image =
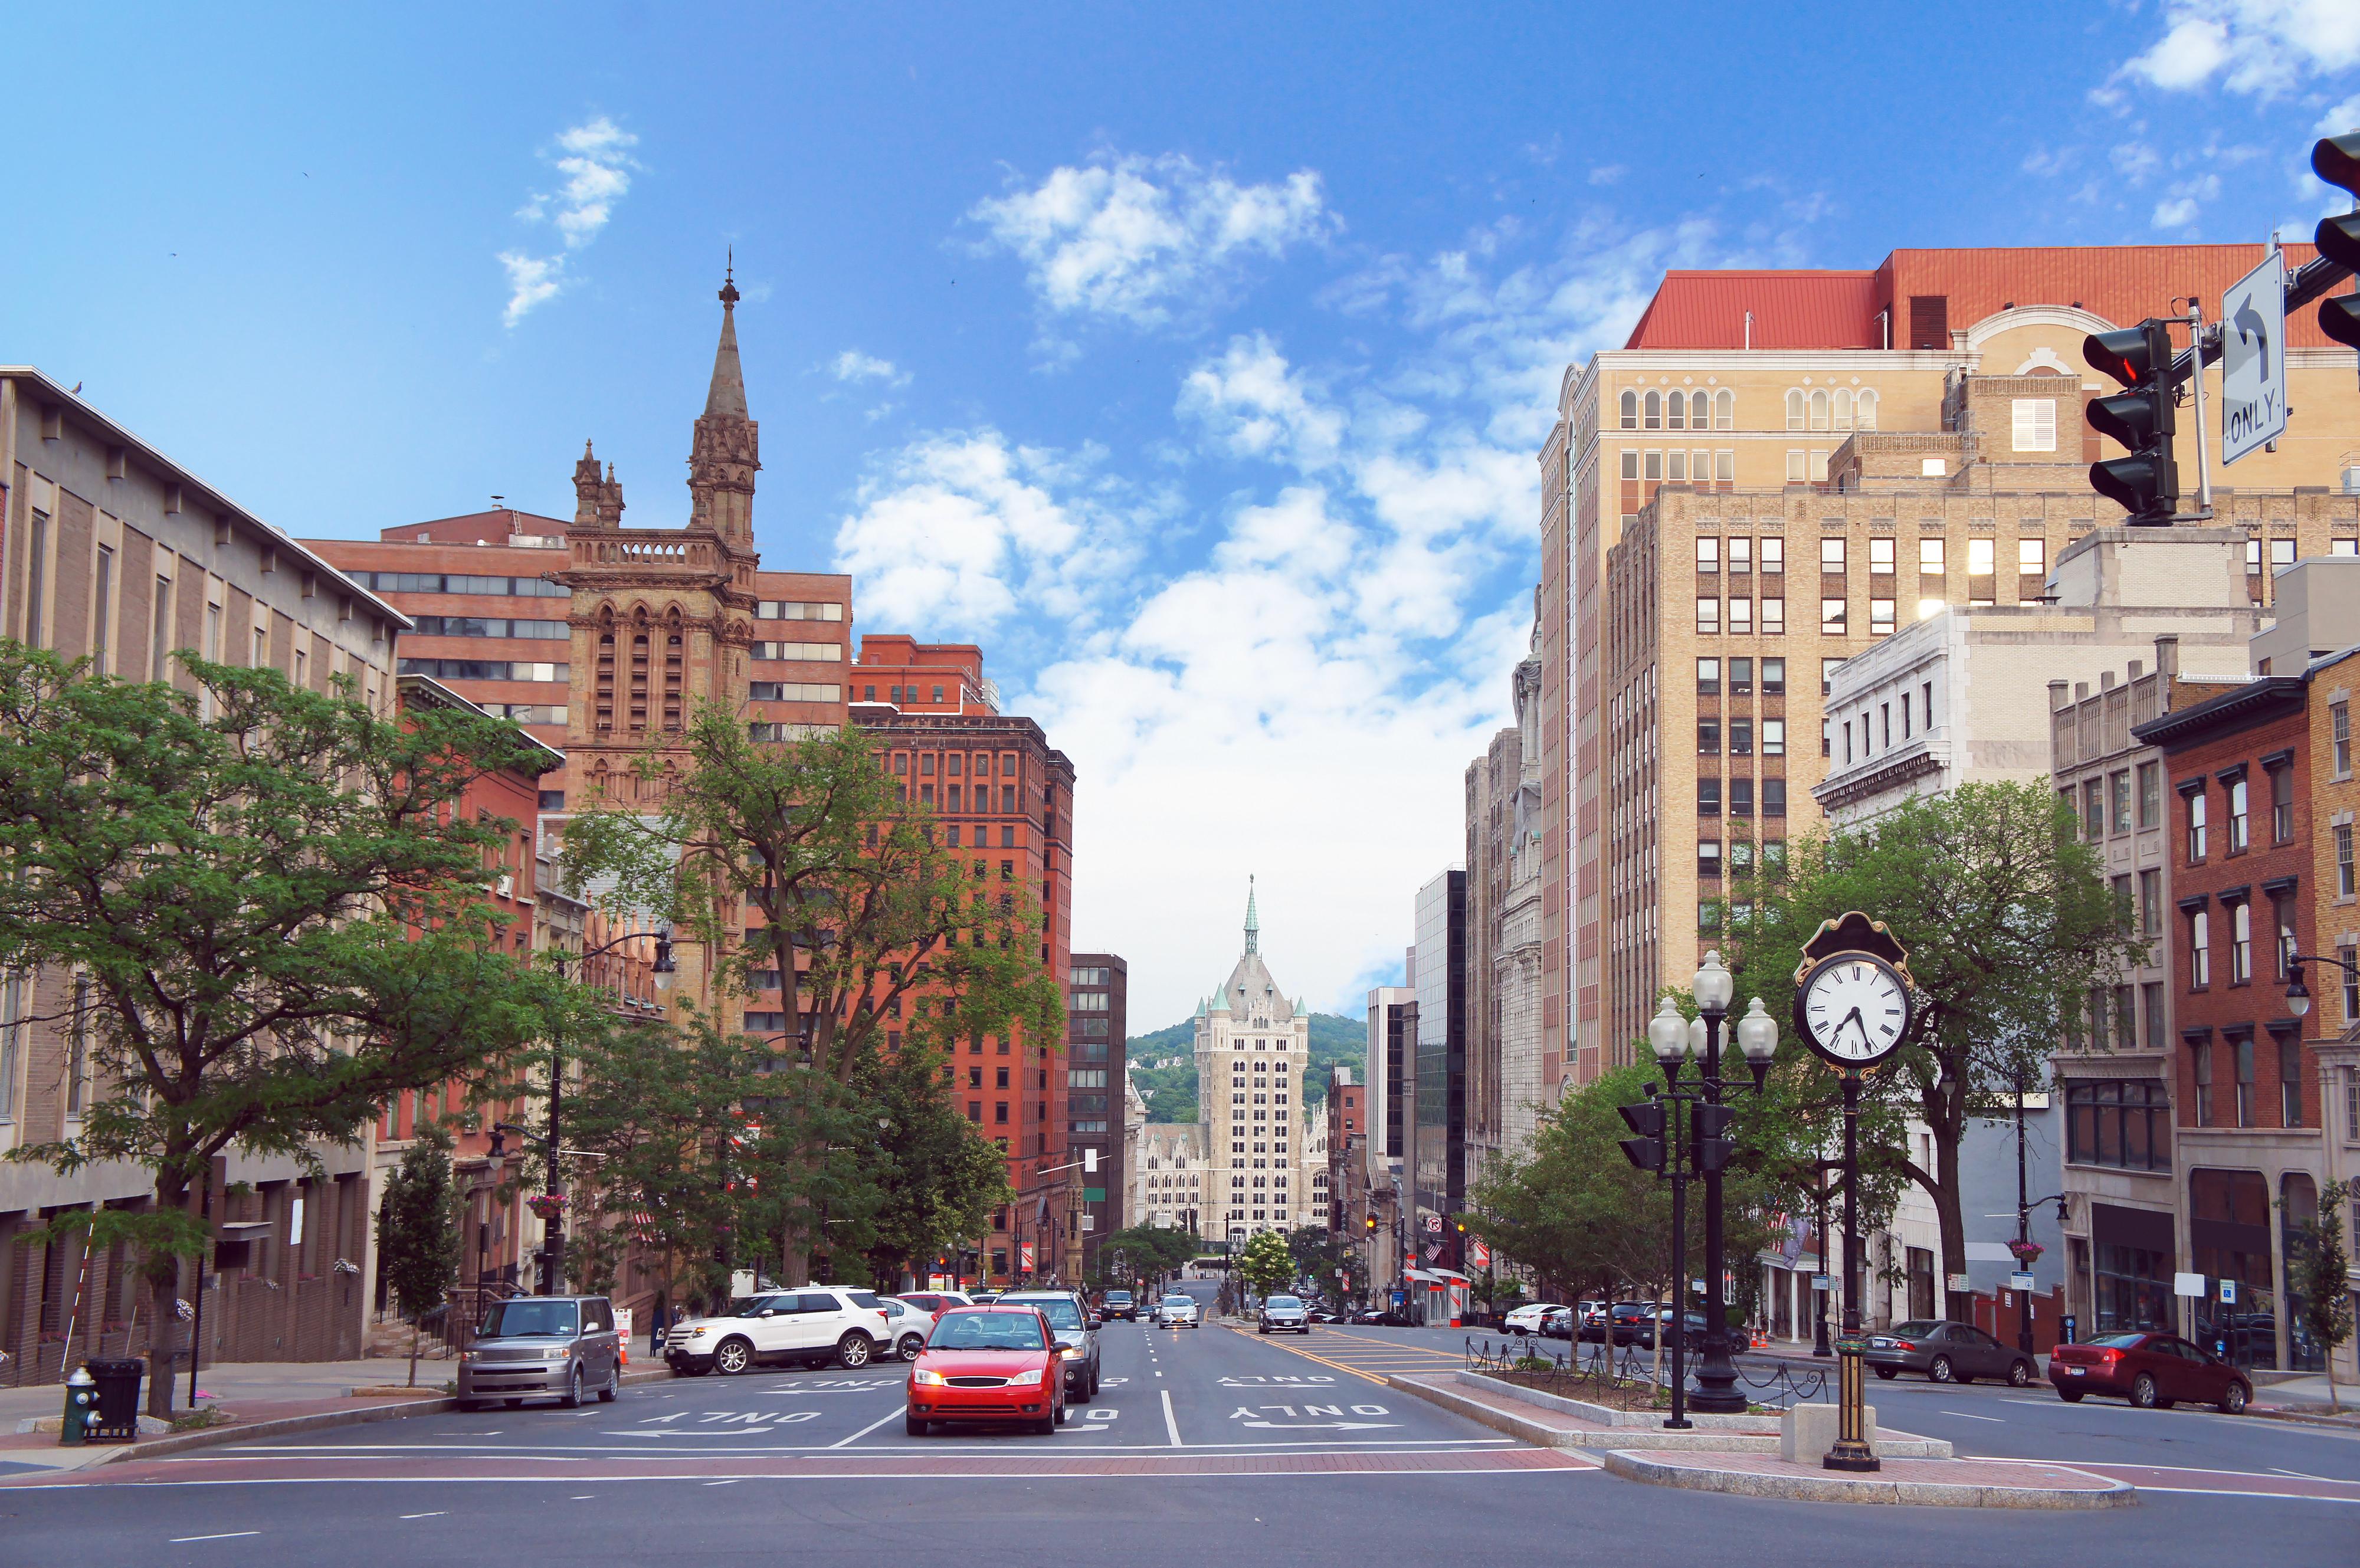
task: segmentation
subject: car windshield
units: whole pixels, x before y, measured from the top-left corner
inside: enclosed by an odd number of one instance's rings
[[[1120,1290],[1109,1290],[1105,1297],[1106,1301],[1110,1303],[1129,1303],[1131,1300],[1131,1292]]]
[[[1041,1323],[1032,1312],[1003,1312],[952,1313],[939,1320],[927,1345],[930,1350],[967,1351],[1024,1351],[1046,1348]]]
[[[1043,1298],[1015,1298],[1023,1305],[1039,1310],[1049,1321],[1054,1329],[1079,1329],[1083,1327],[1082,1318],[1072,1299],[1067,1297],[1046,1297]]]
[[[2091,1345],[2108,1348],[2127,1349],[2139,1347],[2147,1338],[2146,1334],[2138,1333],[2126,1333],[2098,1337],[2086,1342]]]
[[[1939,1321],[1917,1320],[1903,1323],[1893,1326],[1889,1333],[1896,1335],[1907,1336],[1928,1336],[1942,1325]]]
[[[1276,1309],[1292,1309],[1300,1308],[1303,1304],[1299,1298],[1288,1295],[1278,1295],[1266,1298],[1266,1306]]]
[[[574,1301],[536,1299],[517,1299],[493,1304],[487,1312],[477,1335],[483,1338],[524,1337],[575,1337],[579,1323],[578,1307]]]

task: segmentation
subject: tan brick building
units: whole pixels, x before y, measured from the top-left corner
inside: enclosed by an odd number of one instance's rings
[[[2261,257],[2257,246],[1895,253],[1874,272],[1669,273],[1626,344],[1569,369],[1542,463],[1543,1081],[1584,1080],[1630,1053],[1661,981],[1688,975],[1696,961],[1701,826],[1718,822],[1723,849],[1806,833],[1818,820],[1808,794],[1824,769],[1820,697],[1833,664],[1943,603],[2012,604],[2037,601],[2064,545],[2120,513],[2089,489],[2085,465],[2102,453],[2081,406],[2101,387],[2081,369],[2082,337],[2165,309],[2173,295],[2217,296]],[[2360,551],[2360,530],[2307,492],[2360,484],[2360,406],[2350,352],[2329,345],[2307,318],[2289,322],[2289,400],[2302,412],[2278,451],[2212,475],[2220,520],[2246,529],[2250,593],[2267,604],[2271,572],[2300,556]],[[2195,504],[2194,439],[2182,435],[2183,492]]]

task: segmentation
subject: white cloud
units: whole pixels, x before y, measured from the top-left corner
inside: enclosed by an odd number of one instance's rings
[[[2152,216],[2153,225],[2159,229],[2183,228],[2191,225],[2199,215],[2202,203],[2217,198],[2221,186],[2217,176],[2206,175],[2177,185],[2171,195],[2158,202]]]
[[[2355,94],[2327,109],[2314,127],[2320,136],[2343,136],[2360,129],[2360,94]]]
[[[2076,159],[2078,148],[2069,147],[2051,150],[2042,147],[2036,147],[2026,155],[2020,165],[2023,172],[2044,178],[2055,176],[2070,168]]]
[[[1219,358],[1205,360],[1191,369],[1184,378],[1176,409],[1182,419],[1200,428],[1219,448],[1237,457],[1284,456],[1299,467],[1315,470],[1334,460],[1344,430],[1343,413],[1319,402],[1265,334],[1234,337]]]
[[[2143,141],[2119,144],[2112,151],[2111,159],[2116,169],[2135,186],[2144,183],[2160,166],[2160,157],[2154,147]]]
[[[560,132],[551,161],[563,179],[555,191],[532,193],[517,215],[526,223],[552,222],[564,248],[553,254],[537,256],[512,249],[497,256],[509,280],[510,297],[502,320],[511,328],[533,309],[557,295],[572,281],[566,271],[567,254],[589,245],[610,222],[616,205],[628,191],[634,164],[628,153],[639,139],[603,115]]]
[[[1629,172],[1626,165],[1612,164],[1592,168],[1588,175],[1589,182],[1594,186],[1610,186],[1617,183]]]
[[[2205,86],[2217,77],[2230,91],[2268,98],[2289,93],[2310,76],[2333,74],[2360,64],[2360,6],[2348,0],[2166,0],[2163,36],[2117,72],[2172,91]]]
[[[1151,329],[1201,316],[1233,289],[1240,267],[1252,257],[1279,258],[1292,245],[1323,241],[1341,230],[1341,221],[1326,207],[1318,174],[1302,169],[1275,183],[1241,184],[1218,167],[1205,169],[1184,156],[1102,155],[1088,164],[1057,168],[1037,185],[979,202],[967,215],[989,230],[988,248],[1004,249],[1022,258],[1042,309],[1053,316],[1105,318]]]
[[[891,388],[908,385],[912,378],[910,373],[901,370],[890,361],[853,349],[848,349],[840,353],[829,365],[830,372],[837,381],[849,384],[880,383]]]

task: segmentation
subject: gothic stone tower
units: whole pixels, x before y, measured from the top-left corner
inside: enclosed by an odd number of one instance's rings
[[[758,462],[758,426],[748,416],[733,318],[738,292],[729,279],[717,295],[725,310],[705,408],[694,423],[688,483],[693,505],[684,528],[624,528],[622,490],[610,466],[603,470],[587,444],[575,470],[577,514],[567,532],[570,562],[554,579],[572,590],[567,747],[572,805],[607,801],[655,810],[672,779],[689,767],[683,733],[701,703],[713,702],[732,714],[741,712],[748,696],[748,661],[755,624],[757,554],[752,541],[751,507]],[[683,950],[678,994],[710,1005],[710,984],[698,959]],[[653,779],[639,776],[650,758],[660,769]]]

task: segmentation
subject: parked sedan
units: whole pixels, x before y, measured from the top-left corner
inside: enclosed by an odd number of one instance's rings
[[[1549,1314],[1559,1310],[1561,1304],[1553,1302],[1535,1302],[1520,1307],[1507,1313],[1503,1324],[1505,1331],[1519,1335],[1536,1334],[1542,1332],[1543,1320]]]
[[[1666,1348],[1669,1348],[1673,1338],[1670,1329],[1672,1315],[1671,1308],[1660,1308],[1641,1325],[1638,1344],[1646,1348],[1654,1348],[1660,1336]],[[1684,1347],[1691,1351],[1699,1350],[1706,1327],[1704,1313],[1689,1311],[1682,1316],[1685,1328]]]
[[[1584,1315],[1578,1334],[1583,1342],[1605,1343],[1610,1339],[1614,1345],[1624,1346],[1640,1343],[1643,1337],[1651,1337],[1654,1309],[1644,1302],[1618,1302],[1593,1308]]]
[[[2057,1345],[2050,1353],[2049,1379],[2064,1400],[2076,1403],[2091,1392],[2125,1399],[2136,1407],[2168,1409],[2180,1401],[2212,1403],[2223,1413],[2242,1413],[2252,1397],[2252,1384],[2239,1370],[2177,1335],[2157,1332],[2134,1332],[2103,1336],[2084,1344]]]
[[[1540,1319],[1536,1332],[1540,1337],[1572,1340],[1577,1331],[1577,1313],[1574,1308],[1568,1306],[1557,1306],[1546,1312]]]
[[[1265,1297],[1260,1311],[1258,1332],[1264,1334],[1279,1332],[1295,1332],[1307,1335],[1310,1332],[1308,1311],[1302,1300],[1296,1296],[1281,1294]]]
[[[1050,1434],[1067,1419],[1062,1352],[1043,1313],[1030,1306],[955,1308],[944,1312],[911,1372],[906,1390],[905,1428],[911,1436],[924,1436],[937,1423],[1024,1421],[1039,1433]]]
[[[1971,1383],[1981,1377],[2005,1380],[2016,1388],[2029,1387],[2038,1372],[2034,1359],[1972,1324],[1938,1320],[1913,1320],[1870,1336],[1863,1360],[1882,1379],[1890,1380],[1906,1371],[1923,1375],[1935,1383]]]

